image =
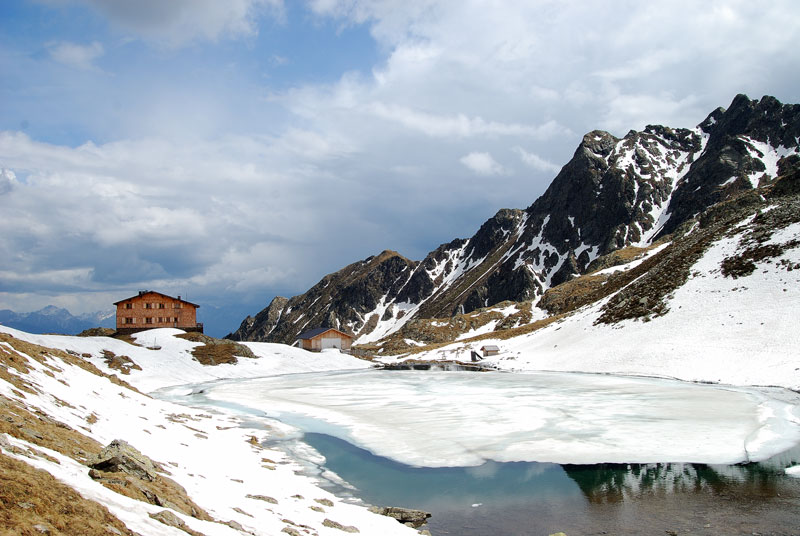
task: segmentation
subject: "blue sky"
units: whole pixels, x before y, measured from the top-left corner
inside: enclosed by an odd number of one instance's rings
[[[171,0],[3,0],[0,9],[0,307],[26,312],[53,303],[76,313],[95,311],[146,287],[188,297],[199,304],[214,335],[228,332],[278,294],[290,296],[304,291],[326,274],[388,248],[418,260],[441,243],[470,235],[499,208],[530,206],[570,157],[585,132],[600,128],[619,136],[652,123],[692,128],[717,106],[727,106],[738,92],[756,98],[769,94],[784,102],[800,102],[800,10],[794,0],[757,4],[732,0],[713,2],[464,1],[326,0]]]

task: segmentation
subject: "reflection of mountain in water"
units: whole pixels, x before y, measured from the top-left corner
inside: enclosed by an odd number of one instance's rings
[[[555,499],[576,507],[583,503],[582,494],[591,504],[607,504],[673,494],[704,494],[721,497],[776,497],[791,478],[783,475],[783,469],[800,461],[800,447],[763,462],[735,466],[673,463],[631,464],[563,465],[530,462],[501,463],[489,461],[480,466],[435,468],[412,467],[378,456],[335,437],[308,432],[302,441],[323,456],[325,469],[334,473],[356,488],[358,496],[373,504],[393,504],[439,511],[459,508],[466,504],[480,503],[485,505],[542,504]]]
[[[783,468],[797,463],[800,458],[800,448],[795,448],[763,462],[740,465],[726,466],[680,463],[628,464],[563,465],[565,472],[576,483],[590,503],[615,503],[651,495],[675,493],[708,493],[716,495],[741,494],[773,497],[779,494],[779,484]]]

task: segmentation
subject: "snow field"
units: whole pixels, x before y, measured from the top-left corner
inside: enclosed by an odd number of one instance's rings
[[[558,371],[578,371],[615,374],[669,377],[688,381],[783,387],[800,391],[800,338],[797,320],[800,316],[800,270],[789,271],[777,264],[782,260],[800,264],[800,248],[787,249],[780,258],[770,263],[761,262],[752,274],[734,279],[721,274],[721,260],[738,253],[741,234],[715,242],[692,268],[689,280],[668,299],[669,313],[649,321],[627,320],[613,325],[595,324],[605,301],[583,308],[572,315],[535,332],[508,340],[488,339],[466,345],[474,351],[487,344],[497,344],[502,354],[485,359],[484,363],[509,371],[543,370]],[[465,343],[456,343],[437,350],[414,355],[418,359],[446,359],[465,349]],[[800,235],[800,224],[794,224],[773,234],[769,243],[784,243]]]
[[[271,421],[253,416],[243,417],[221,410],[212,414],[137,393],[78,367],[50,357],[46,366],[32,359],[27,360],[31,371],[24,377],[36,387],[37,395],[16,393],[12,385],[0,379],[0,394],[53,417],[105,445],[115,438],[123,439],[168,470],[171,478],[183,486],[191,498],[215,518],[224,522],[233,520],[255,535],[278,535],[286,525],[283,519],[311,527],[319,535],[342,535],[340,530],[322,525],[325,519],[358,527],[362,534],[412,534],[416,532],[391,519],[368,512],[365,508],[344,502],[318,487],[312,478],[298,474],[303,468],[280,450],[260,447],[260,443],[286,434],[289,427],[273,427]],[[61,464],[54,463],[44,458],[18,458],[45,470],[89,499],[102,503],[134,531],[154,536],[186,534],[149,518],[147,514],[165,509],[116,495],[89,478],[87,467],[49,451]],[[151,374],[161,371],[167,379],[209,378],[194,369],[182,353],[170,353],[185,349],[187,341],[159,335],[160,351],[137,349],[129,345],[114,348],[138,361],[146,370],[140,374],[141,385],[155,385]],[[97,346],[108,347],[108,341],[70,337],[28,336],[40,340],[37,344],[58,343],[80,353],[88,353]],[[243,534],[225,525],[201,521],[175,512],[188,526],[209,536]],[[292,364],[292,351],[270,360],[270,349],[256,345],[265,363],[271,361],[273,373],[311,366],[307,363]],[[278,504],[250,498],[246,495],[272,497]],[[161,359],[145,362],[146,352]],[[91,414],[97,420],[91,424],[86,420]]]

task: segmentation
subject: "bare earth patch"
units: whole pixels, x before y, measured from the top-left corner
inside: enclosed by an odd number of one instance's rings
[[[200,333],[192,332],[177,335],[177,337],[196,342],[201,342],[205,344],[193,348],[192,353],[196,360],[202,364],[212,366],[222,364],[235,364],[238,357],[255,359],[256,357],[248,347],[233,341],[222,339],[216,339]]]

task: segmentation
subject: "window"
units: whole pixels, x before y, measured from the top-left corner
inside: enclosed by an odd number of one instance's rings
[[[145,303],[144,306],[145,309],[150,309],[152,308],[152,304],[150,303]]]
[[[166,307],[164,303],[159,303],[158,306],[159,309],[165,309],[165,307]]]
[[[145,320],[145,324],[152,324],[153,322],[153,318],[151,317],[146,317]]]
[[[133,304],[130,302],[129,302],[125,304],[125,309],[131,309],[133,308]]]
[[[124,320],[124,324],[132,324],[134,323],[134,319],[131,317],[125,317]]]

